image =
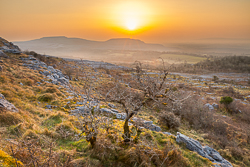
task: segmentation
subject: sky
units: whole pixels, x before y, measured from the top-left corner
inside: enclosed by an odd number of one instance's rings
[[[92,40],[102,41],[114,38],[134,38],[153,43],[164,43],[172,41],[193,40],[207,38],[246,38],[250,39],[250,0],[208,0],[204,1],[200,0],[91,0],[0,0],[0,36],[10,41],[21,41],[35,39],[48,36],[62,36],[82,38]]]

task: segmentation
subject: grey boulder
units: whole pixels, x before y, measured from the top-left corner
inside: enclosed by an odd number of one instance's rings
[[[18,112],[18,110],[13,104],[6,100],[4,96],[0,93],[0,107],[3,108],[4,108],[10,111],[14,112]]]
[[[203,157],[207,158],[208,159],[212,162],[220,165],[224,167],[232,167],[231,163],[226,160],[215,150],[214,149],[207,146],[205,146],[203,147],[198,141],[188,137],[178,132],[177,133],[176,141],[179,143],[184,143],[186,144],[186,148],[192,151],[194,151],[196,152]]]

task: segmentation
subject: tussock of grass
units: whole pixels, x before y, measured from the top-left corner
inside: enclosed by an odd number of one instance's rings
[[[23,134],[22,138],[26,140],[33,139],[38,139],[39,137],[39,135],[33,130],[29,129]]]
[[[72,139],[72,141],[75,135],[76,133],[77,135],[77,131],[76,129],[71,122],[67,121],[65,121],[61,123],[56,125],[55,129],[55,133],[56,132],[61,135],[59,136],[63,139]]]
[[[38,99],[39,101],[44,102],[50,102],[55,99],[55,95],[50,93],[46,93],[44,94],[39,96]]]
[[[22,122],[22,117],[17,113],[12,112],[8,111],[6,112],[0,112],[0,126],[8,126],[18,124],[18,123]]]
[[[53,114],[47,119],[43,122],[43,125],[49,128],[53,127],[58,124],[62,122],[62,118],[65,117],[60,113],[56,113],[58,114]]]

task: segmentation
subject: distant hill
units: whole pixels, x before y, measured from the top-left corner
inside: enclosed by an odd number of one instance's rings
[[[160,44],[149,44],[137,39],[124,38],[120,38],[112,39],[105,41],[94,41],[78,38],[69,38],[62,36],[58,36],[54,37],[44,37],[42,38],[29,41],[13,42],[16,44],[23,50],[33,50],[37,52],[42,53],[46,52],[46,54],[51,54],[57,56],[63,54],[69,54],[77,52],[91,52],[95,50],[131,50],[154,51],[167,51],[166,47]]]

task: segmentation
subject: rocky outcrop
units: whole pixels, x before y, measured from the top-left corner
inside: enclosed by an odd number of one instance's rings
[[[0,92],[0,108],[3,108],[13,112],[18,112],[18,109],[11,103],[5,99],[4,94],[3,96]]]
[[[192,151],[194,151],[196,152],[203,157],[207,158],[208,159],[212,162],[222,166],[223,167],[233,167],[230,162],[229,162],[222,157],[217,151],[212,148],[208,146],[202,146],[198,141],[188,137],[178,132],[177,133],[176,141],[179,143],[184,143],[186,144],[186,148]]]
[[[35,70],[39,70],[39,73],[45,76],[46,76],[49,81],[50,82],[57,85],[59,84],[63,85],[67,85],[69,84],[69,80],[63,74],[60,70],[56,69],[53,69],[55,68],[51,66],[47,66],[47,64],[41,61],[40,61],[31,55],[28,55],[30,56],[26,58],[22,58],[20,59],[24,61],[23,66],[25,66],[31,69]]]
[[[0,57],[7,58],[9,57],[1,50],[0,51]]]
[[[20,49],[17,45],[15,45],[11,42],[9,42],[6,40],[0,37],[0,50],[2,50],[2,52],[9,53],[18,54],[22,53]]]

